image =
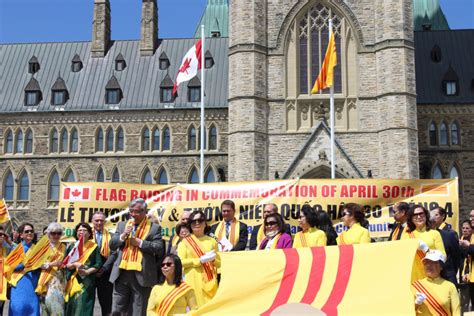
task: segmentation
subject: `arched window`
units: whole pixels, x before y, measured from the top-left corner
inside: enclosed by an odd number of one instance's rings
[[[169,182],[168,183],[168,178],[166,170],[163,168],[160,172],[158,178],[158,183],[161,184],[168,184]]]
[[[200,182],[199,177],[199,175],[195,167],[194,166],[189,176],[188,183],[198,183]]]
[[[62,152],[66,152],[68,149],[68,132],[66,128],[63,128],[60,135],[60,147],[59,151]]]
[[[213,170],[212,168],[208,168],[208,169],[205,174],[204,178],[204,182],[207,183],[216,182]]]
[[[59,199],[60,181],[58,173],[55,169],[50,177],[49,181],[48,190],[48,200],[53,201],[58,201]]]
[[[63,178],[65,179],[64,182],[75,182],[75,176],[72,170],[68,170],[68,171],[65,177]]]
[[[24,147],[23,140],[23,134],[22,130],[18,130],[16,135],[16,139],[15,141],[16,145],[15,149],[15,153],[23,153],[23,145]]]
[[[58,137],[58,133],[56,129],[57,128],[53,128],[52,133],[51,131],[50,148],[50,152],[53,153],[57,153],[58,151],[58,142],[59,144]]]
[[[117,151],[123,151],[124,149],[124,133],[122,127],[119,127],[117,130],[116,150]]]
[[[32,153],[33,151],[33,134],[31,130],[29,128],[26,133],[25,140],[25,153]]]
[[[459,127],[457,122],[453,122],[451,125],[451,144],[454,145],[459,145]]]
[[[114,139],[114,135],[112,128],[109,128],[106,133],[106,146],[105,151],[108,152],[113,151]]]
[[[19,179],[18,199],[18,200],[23,201],[28,201],[29,199],[29,180],[28,175],[26,171],[25,172],[24,170]]]
[[[455,178],[459,178],[459,172],[456,166],[454,164],[451,168],[450,173],[450,177],[451,179]]]
[[[433,122],[431,122],[429,130],[429,141],[431,146],[436,146],[437,144],[437,128],[435,123]]]
[[[152,184],[153,182],[152,174],[148,168],[147,167],[142,176],[141,183],[146,184]]]
[[[149,151],[150,149],[150,133],[148,127],[146,127],[143,129],[142,136],[142,151]]]
[[[161,149],[166,150],[170,150],[170,131],[168,127],[165,127],[163,130],[163,140],[162,144],[163,148]]]
[[[96,140],[96,152],[103,152],[104,150],[104,138],[103,131],[101,127],[99,127],[98,131],[97,129]]]
[[[447,145],[448,143],[448,131],[446,123],[442,122],[440,126],[440,145]]]
[[[76,128],[74,128],[71,130],[70,141],[70,151],[73,152],[78,152],[78,133]]]
[[[209,150],[216,150],[217,148],[217,130],[215,126],[213,125],[212,124],[209,130]]]
[[[118,167],[114,168],[112,176],[112,182],[120,182],[120,174],[118,168],[116,168]]]
[[[5,153],[13,153],[13,144],[14,146],[13,138],[13,134],[11,130],[7,130],[5,137]]]
[[[14,180],[12,172],[9,170],[6,175],[5,178],[4,182],[3,195],[5,200],[8,201],[13,201],[14,199]]]
[[[196,144],[197,146],[196,137],[196,131],[194,127],[195,126],[191,126],[188,131],[188,150],[196,150]]]
[[[102,167],[99,167],[99,169],[97,175],[96,181],[99,182],[104,182],[105,180],[105,175],[103,170]]]
[[[435,179],[442,179],[443,177],[441,169],[439,166],[440,165],[436,165],[433,169],[432,174],[432,178]]]
[[[152,137],[153,135],[152,144],[152,150],[160,150],[160,133],[159,128],[155,127],[153,130]]]

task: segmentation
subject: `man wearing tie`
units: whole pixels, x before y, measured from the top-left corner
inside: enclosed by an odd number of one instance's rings
[[[96,282],[97,296],[101,307],[102,315],[110,315],[112,310],[112,302],[113,284],[109,282],[110,272],[117,255],[115,251],[111,252],[109,247],[110,235],[108,231],[104,229],[105,219],[105,214],[99,211],[93,214],[92,220],[93,228],[93,237],[98,246],[103,264],[101,268],[96,273]]]
[[[399,202],[394,205],[394,218],[396,222],[392,225],[392,232],[391,232],[388,240],[390,241],[395,240],[400,240],[401,237],[403,232],[406,228],[407,224],[406,225],[408,211],[410,207],[408,203],[404,202]]]
[[[211,226],[211,232],[215,234],[218,240],[221,241],[225,237],[232,245],[231,251],[245,250],[247,244],[248,236],[248,232],[247,225],[242,222],[238,221],[235,217],[235,205],[233,201],[229,200],[224,200],[221,205],[221,213],[223,220],[220,222]]]
[[[157,269],[159,262],[164,258],[156,258],[156,256],[163,253],[164,249],[164,244],[161,235],[161,226],[151,222],[147,217],[147,205],[144,199],[138,198],[131,201],[129,205],[130,220],[118,223],[116,231],[110,241],[110,249],[117,252],[117,258],[114,263],[110,277],[110,282],[114,282],[113,303],[113,314],[122,314],[131,312],[133,316],[137,316],[146,315],[147,304],[151,288],[158,282],[157,277]]]

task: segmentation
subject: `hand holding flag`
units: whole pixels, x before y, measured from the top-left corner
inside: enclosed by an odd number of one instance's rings
[[[68,264],[72,264],[78,261],[81,257],[83,253],[84,237],[83,233],[75,244],[73,248],[66,257],[63,261],[62,266],[67,266]]]

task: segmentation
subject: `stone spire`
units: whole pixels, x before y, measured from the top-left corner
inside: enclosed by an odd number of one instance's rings
[[[140,54],[143,56],[149,56],[153,55],[157,45],[158,33],[158,20],[157,5],[156,0],[142,0],[142,10],[141,27],[140,50]]]
[[[93,28],[91,52],[92,57],[104,57],[107,53],[110,44],[111,36],[111,23],[110,4],[109,0],[94,0]]]

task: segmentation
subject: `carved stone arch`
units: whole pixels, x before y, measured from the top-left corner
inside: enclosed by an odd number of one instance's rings
[[[441,161],[439,160],[435,160],[432,164],[430,171],[429,177],[432,178],[433,178],[434,172],[436,168],[440,168],[439,169],[441,173],[441,178],[444,178],[446,174],[446,170],[443,167],[443,165]]]
[[[196,163],[192,163],[187,172],[186,177],[186,183],[191,183],[191,178],[194,170],[196,171],[198,179],[198,182],[196,183],[199,183],[199,179],[200,171],[199,167]]]
[[[105,166],[101,163],[102,164],[99,164],[94,173],[94,181],[98,181],[99,172],[102,171],[104,179],[104,183],[106,178],[106,170]]]
[[[204,178],[204,182],[208,182],[206,180],[208,172],[211,171],[212,171],[214,178],[214,182],[218,182],[218,176],[219,174],[217,169],[214,165],[213,163],[209,163],[205,166],[204,171],[204,175],[203,173]]]
[[[170,170],[168,165],[166,164],[168,163],[162,163],[158,167],[154,177],[155,183],[159,183],[161,173],[164,172],[165,172],[168,182],[169,183],[171,183],[170,174],[169,170]]]
[[[119,182],[122,181],[122,172],[121,172],[119,164],[115,164],[111,169],[110,176],[110,180],[113,182],[117,182],[112,180],[114,180],[115,171],[116,172],[118,172],[119,178]]]
[[[349,23],[350,29],[355,30],[352,33],[357,44],[358,51],[360,51],[364,44],[364,41],[362,28],[356,16],[349,6],[342,0],[334,0],[330,1],[326,0],[306,0],[302,1],[298,1],[290,10],[286,16],[279,30],[275,47],[271,49],[274,54],[284,54],[291,32],[292,26],[297,17],[311,6],[317,3],[319,3],[332,9]]]
[[[47,207],[49,208],[53,208],[57,207],[59,198],[59,186],[58,189],[58,200],[50,199],[51,195],[52,197],[51,187],[53,176],[56,172],[60,184],[61,178],[61,173],[58,166],[57,165],[53,165],[53,166],[50,170],[47,177],[47,186],[46,195]]]
[[[14,178],[16,184],[16,188],[15,192],[17,201],[29,201],[31,194],[32,181],[31,174],[27,167],[26,166],[22,166],[18,173],[18,174],[16,178]],[[28,199],[22,199],[20,198],[21,192],[20,187],[21,189],[21,180],[25,174],[26,174],[28,181]],[[26,206],[24,205],[17,205],[17,207]]]
[[[139,175],[139,180],[138,178],[139,183],[144,183],[144,178],[146,174],[147,170],[150,174],[150,176],[153,184],[154,179],[155,181],[153,174],[154,176],[154,172],[152,167],[150,163],[146,163],[144,167],[142,169]]]
[[[7,177],[7,176],[10,172],[13,182],[13,193],[12,200],[15,200],[16,188],[16,184],[15,186],[17,174],[12,166],[7,166],[3,172],[2,177],[2,184],[1,182],[2,188],[2,195],[4,198],[5,194],[5,189]]]
[[[75,183],[76,182],[80,182],[80,179],[78,177],[78,173],[75,171],[73,166],[71,165],[65,169],[65,170],[61,178],[59,179],[62,181],[66,181],[67,177],[71,171],[74,176]]]
[[[322,178],[331,178],[331,165],[329,161],[323,160],[319,160],[309,165],[302,165],[298,167],[292,175],[291,178],[315,179]],[[336,164],[335,170],[336,172],[336,178],[359,178],[359,175],[355,174],[350,170],[346,170],[342,167],[341,167]]]

